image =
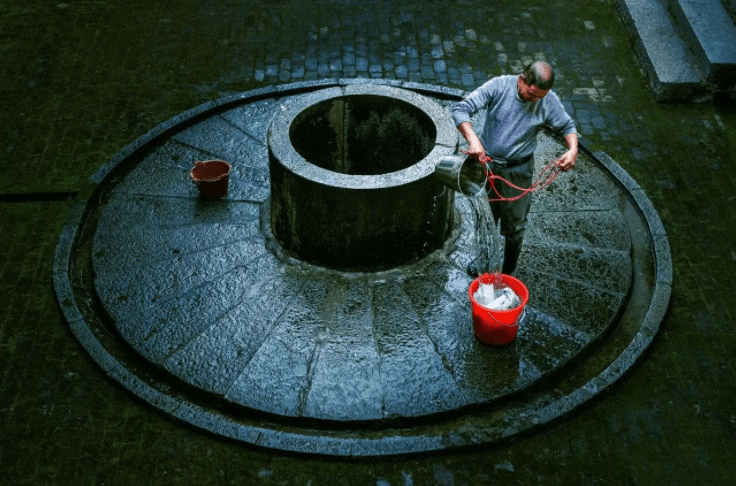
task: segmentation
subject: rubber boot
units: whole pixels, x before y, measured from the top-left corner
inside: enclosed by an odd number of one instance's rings
[[[472,262],[467,265],[466,270],[467,275],[474,279],[478,277],[479,273],[478,264],[477,266],[476,260],[473,260]]]
[[[475,258],[467,265],[466,269],[466,273],[471,277],[475,279],[477,277],[481,274],[489,271],[484,263],[485,259],[480,255]]]
[[[516,269],[522,246],[522,241],[517,242],[506,240],[502,270],[503,274],[514,276]]]

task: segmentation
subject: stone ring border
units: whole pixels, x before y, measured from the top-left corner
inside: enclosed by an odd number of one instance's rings
[[[460,100],[468,92],[423,83],[370,79],[326,79],[265,87],[208,102],[165,121],[123,148],[97,171],[70,206],[68,220],[61,233],[53,261],[53,284],[58,303],[72,333],[89,355],[107,375],[136,396],[165,414],[214,434],[256,446],[298,453],[350,457],[372,457],[429,452],[497,443],[519,433],[532,431],[568,414],[608,389],[630,369],[652,342],[667,311],[673,278],[673,270],[668,239],[660,217],[643,190],[625,170],[603,151],[596,150],[591,142],[580,137],[580,148],[621,186],[647,229],[654,263],[652,296],[638,330],[620,354],[596,376],[571,392],[558,396],[538,407],[531,405],[512,408],[504,413],[483,412],[447,420],[441,423],[413,426],[409,428],[340,430],[310,429],[264,421],[262,417],[252,419],[230,416],[219,410],[196,403],[155,378],[137,376],[103,345],[105,330],[95,329],[85,319],[75,300],[71,271],[74,250],[82,228],[105,182],[122,163],[167,135],[213,111],[248,101],[256,101],[268,97],[293,95],[318,89],[363,84],[393,86],[448,100]]]

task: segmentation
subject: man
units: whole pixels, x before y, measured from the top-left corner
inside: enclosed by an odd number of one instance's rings
[[[453,108],[453,119],[460,132],[469,143],[468,154],[482,160],[492,159],[491,166],[493,173],[522,188],[531,187],[534,169],[533,154],[536,147],[536,136],[543,125],[563,134],[568,150],[555,162],[564,172],[574,167],[578,154],[578,140],[574,122],[565,111],[558,97],[551,89],[554,82],[554,72],[551,66],[544,62],[535,62],[528,65],[520,75],[506,75],[493,78],[474,91]],[[501,233],[505,238],[505,246],[502,273],[511,275],[515,273],[527,223],[527,217],[531,204],[531,193],[513,202],[492,202],[491,207],[495,222],[501,221]],[[471,116],[481,109],[486,109],[485,124],[480,137],[474,132],[471,122]],[[503,197],[514,197],[521,193],[497,180],[494,186]],[[470,266],[468,272],[477,275],[478,269]],[[497,198],[496,193],[490,193],[491,198]]]

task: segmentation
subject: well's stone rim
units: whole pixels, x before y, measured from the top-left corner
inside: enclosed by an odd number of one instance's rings
[[[269,149],[284,167],[296,175],[312,182],[341,189],[385,189],[405,185],[431,176],[436,165],[443,156],[454,153],[459,140],[454,127],[448,119],[431,117],[441,109],[434,100],[403,89],[392,86],[365,84],[356,84],[348,87],[332,87],[306,94],[289,101],[287,105],[282,107],[282,111],[274,117],[268,130],[268,143]],[[383,96],[396,99],[414,106],[427,115],[435,124],[436,134],[434,148],[423,159],[412,165],[399,171],[376,175],[351,175],[339,173],[322,168],[306,160],[294,148],[289,138],[291,124],[301,112],[313,105],[338,98],[363,95],[368,96]]]

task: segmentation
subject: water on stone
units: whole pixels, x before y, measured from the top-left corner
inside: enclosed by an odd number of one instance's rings
[[[479,274],[490,273],[500,273],[500,269],[498,266],[501,258],[496,258],[497,246],[494,240],[495,222],[484,190],[479,196],[469,198],[476,220],[476,236],[479,252],[476,263]]]

